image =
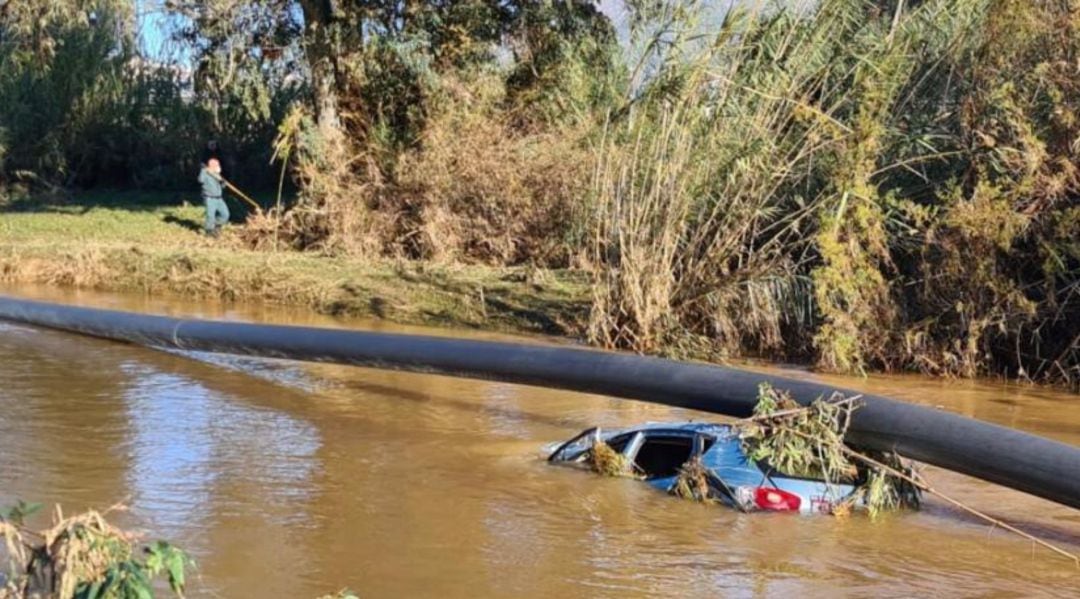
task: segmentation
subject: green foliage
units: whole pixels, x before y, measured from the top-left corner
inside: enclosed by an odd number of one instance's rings
[[[0,593],[0,597],[56,597],[60,599],[151,599],[155,596],[154,580],[163,576],[175,596],[184,597],[185,573],[194,564],[186,553],[162,540],[142,548],[143,558],[136,556],[134,536],[109,524],[101,514],[93,511],[63,519],[58,507],[53,527],[35,533],[25,528],[23,519],[42,506],[20,503],[5,510],[0,520],[0,534],[6,542],[9,575]]]
[[[81,186],[189,187],[200,150],[210,136],[226,136],[229,155],[241,158],[227,162],[227,167],[250,173],[252,163],[265,170],[272,127],[270,107],[282,105],[290,90],[255,99],[243,83],[251,80],[249,71],[238,72],[231,88],[237,92],[224,98],[201,91],[192,96],[185,64],[143,54],[139,51],[133,3],[122,0],[98,0],[91,2],[10,2],[0,14],[0,52],[0,130],[6,150],[0,157],[0,183],[22,182],[41,188]],[[264,114],[262,120],[251,117],[260,109]]]
[[[230,139],[243,138],[280,115],[280,106],[288,103],[297,92],[289,76],[301,67],[300,33],[303,27],[295,11],[288,10],[274,2],[233,2],[226,0],[213,0],[196,4],[170,3],[173,18],[183,17],[173,34],[173,42],[195,55],[193,82],[196,104],[210,116],[213,130]]]
[[[910,481],[897,477],[881,467],[869,467],[864,470],[864,479],[856,493],[866,506],[871,518],[887,512],[905,508],[917,508],[922,502],[922,490]],[[914,469],[895,453],[867,452],[863,454],[879,463],[914,480],[918,480]]]
[[[39,511],[44,505],[40,503],[28,503],[19,499],[15,505],[0,509],[0,520],[19,526],[24,524],[26,518]]]
[[[9,145],[4,164],[5,179],[16,177],[72,182],[82,168],[80,163],[102,149],[91,135],[107,130],[110,121],[123,107],[119,103],[124,81],[124,62],[130,54],[130,6],[120,2],[96,2],[83,9],[73,2],[51,2],[40,18],[30,6],[32,2],[3,12],[0,16],[0,33],[12,43],[0,44],[0,129],[4,130]]]
[[[151,578],[155,577],[164,572],[167,578],[171,590],[181,596],[185,587],[185,571],[192,563],[189,557],[181,550],[164,541],[158,541],[144,549],[147,555],[143,566]]]
[[[1080,270],[1075,251],[1078,178],[1075,162],[1080,125],[1074,116],[1080,105],[1080,87],[1067,67],[1080,52],[1076,2],[1007,2],[994,3],[981,24],[978,41],[957,69],[964,73],[957,132],[969,150],[958,163],[959,179],[938,191],[939,217],[926,228],[931,240],[916,256],[921,287],[915,299],[921,319],[911,335],[914,360],[930,372],[958,372],[965,375],[1001,372],[1028,378],[1080,384],[1080,301],[1075,292]]]
[[[788,394],[764,383],[759,386],[758,400],[752,417],[740,423],[743,448],[751,460],[765,464],[779,472],[789,475],[855,485],[853,494],[833,506],[833,514],[840,516],[848,514],[854,505],[863,505],[872,518],[882,513],[903,508],[918,507],[922,491],[911,481],[918,480],[912,469],[896,453],[860,452],[845,445],[845,437],[853,413],[858,407],[857,398],[834,397],[827,400],[819,398],[806,407],[800,406]]]
[[[742,434],[743,443],[751,460],[766,463],[785,475],[820,479],[832,482],[854,483],[859,470],[843,451],[844,438],[852,412],[857,407],[853,402],[840,399],[817,400],[805,410],[785,392],[776,390],[766,383],[761,383],[752,420]]]
[[[578,0],[524,3],[512,30],[514,41],[511,45],[516,59],[506,78],[507,99],[519,120],[526,122],[556,123],[591,120],[596,113],[611,108],[618,100],[625,66],[620,62],[615,30],[612,24],[593,3]]]

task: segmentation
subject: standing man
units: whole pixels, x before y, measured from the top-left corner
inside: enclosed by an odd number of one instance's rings
[[[229,210],[223,198],[220,161],[216,158],[210,157],[200,171],[198,178],[201,188],[201,194],[206,209],[205,226],[205,231],[208,236],[215,238],[219,236],[220,230],[229,220]]]

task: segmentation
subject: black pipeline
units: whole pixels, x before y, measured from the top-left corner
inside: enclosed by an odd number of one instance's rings
[[[856,393],[824,385],[728,368],[589,350],[358,331],[191,320],[77,307],[0,297],[0,319],[150,346],[332,363],[499,381],[609,395],[739,417],[749,416],[756,400],[758,383],[765,382],[789,391],[796,400],[804,404],[837,391],[851,397]],[[1080,448],[992,424],[881,397],[863,395],[864,406],[855,413],[848,437],[853,444],[876,450],[895,451],[904,456],[1036,495],[1080,509]]]

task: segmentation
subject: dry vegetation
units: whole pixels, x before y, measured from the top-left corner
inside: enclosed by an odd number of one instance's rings
[[[581,221],[590,157],[583,144],[587,130],[522,131],[500,107],[507,101],[502,83],[495,75],[482,73],[442,82],[416,145],[395,155],[392,169],[380,169],[377,159],[388,151],[371,145],[352,145],[347,152],[324,150],[328,142],[315,128],[313,117],[299,108],[282,123],[276,146],[280,156],[292,156],[296,176],[303,182],[302,201],[287,213],[273,212],[271,218],[253,223],[252,245],[263,248],[270,237],[298,250],[317,250],[361,256],[387,256],[444,263],[455,262],[501,265],[532,264],[547,267],[567,267],[572,261],[574,224]]]
[[[106,521],[105,516],[121,508],[117,505],[104,513],[93,511],[66,517],[57,505],[51,527],[38,531],[30,530],[23,521],[41,505],[20,503],[0,514],[0,533],[6,548],[6,570],[0,595],[4,599],[54,598],[59,599],[117,599],[152,598],[154,594],[154,579],[159,577],[167,581],[169,589],[177,597],[184,597],[185,573],[192,565],[190,558],[182,551],[163,541],[140,547],[138,535],[118,528]]]
[[[593,439],[593,443],[587,454],[586,461],[591,470],[604,476],[615,477],[641,478],[642,474],[637,465],[624,454],[617,451],[600,438]]]

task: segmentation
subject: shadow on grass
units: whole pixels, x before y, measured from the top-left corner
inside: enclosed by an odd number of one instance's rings
[[[24,196],[12,199],[5,203],[0,203],[0,213],[46,213],[82,215],[96,209],[115,210],[133,212],[152,212],[181,207],[185,204],[201,206],[202,202],[197,190],[187,191],[160,191],[102,190],[82,192]],[[227,199],[234,222],[243,222],[251,212],[243,201],[233,198]],[[267,200],[265,194],[256,194],[256,199],[263,205],[270,205],[273,200]]]
[[[83,215],[97,208],[135,212],[150,212],[181,205],[186,201],[194,201],[198,198],[190,193],[157,191],[149,192],[119,191],[112,192],[98,191],[72,194],[55,194],[24,196],[13,200],[4,205],[0,205],[0,212],[17,213],[50,213]]]
[[[203,225],[193,219],[181,218],[170,214],[162,217],[162,221],[168,224],[176,225],[193,232],[200,233],[203,231]]]

